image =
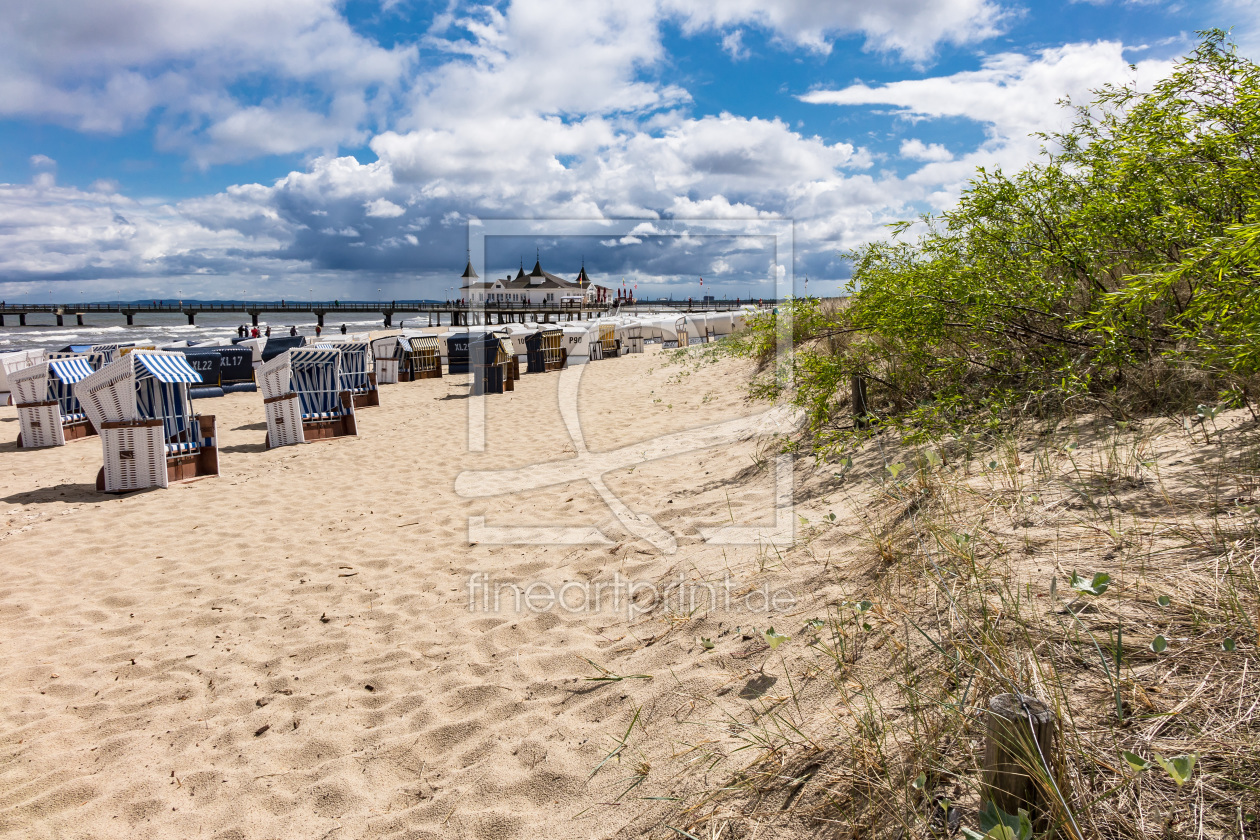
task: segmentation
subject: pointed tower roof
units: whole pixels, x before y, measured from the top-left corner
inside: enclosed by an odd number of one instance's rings
[[[526,276],[523,270],[523,257],[521,263],[517,276],[513,280],[523,280]]]
[[[589,285],[591,282],[586,272],[585,272],[584,263],[575,281],[578,285],[584,288]]]
[[[476,279],[478,276],[472,266],[470,258],[461,277],[465,279]]]
[[[535,263],[535,265],[529,276],[536,277],[541,277],[545,275],[542,269],[541,270],[540,260]]]

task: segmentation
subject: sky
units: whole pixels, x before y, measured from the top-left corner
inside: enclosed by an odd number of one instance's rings
[[[640,236],[548,236],[487,239],[482,275],[502,276],[539,259],[550,272],[573,277],[583,264],[597,284],[637,286],[640,296],[768,296],[788,259],[799,294],[835,294],[851,274],[845,252],[889,235],[889,223],[949,208],[978,167],[1014,171],[1042,154],[1037,133],[1066,127],[1065,97],[1080,102],[1107,82],[1148,87],[1198,42],[1197,29],[1228,28],[1245,56],[1260,55],[1260,3],[1247,0],[1099,0],[1057,3],[1002,0],[516,0],[494,3],[383,0],[9,0],[0,23],[0,299],[48,302],[122,297],[444,299],[458,284],[468,247],[468,220],[643,220]],[[790,220],[794,252],[780,255],[767,237],[654,236],[652,221]]]

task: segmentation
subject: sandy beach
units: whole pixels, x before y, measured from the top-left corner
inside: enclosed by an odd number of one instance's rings
[[[658,769],[682,748],[663,721],[686,722],[693,695],[722,693],[753,668],[705,656],[699,638],[731,634],[739,612],[702,609],[686,617],[672,607],[518,610],[508,597],[497,612],[470,598],[470,579],[561,587],[565,582],[717,580],[727,573],[746,591],[764,548],[705,545],[698,527],[774,519],[769,473],[755,468],[767,445],[758,437],[618,470],[606,476],[607,487],[635,513],[649,515],[678,541],[669,555],[630,535],[587,480],[488,499],[464,499],[454,488],[460,472],[521,467],[571,458],[575,448],[560,414],[555,373],[523,376],[514,392],[487,400],[485,451],[468,452],[467,376],[383,386],[380,407],[358,411],[359,437],[265,451],[261,395],[235,394],[196,406],[218,417],[222,475],[115,498],[93,490],[101,453],[97,438],[55,449],[18,450],[15,409],[0,409],[0,538],[7,573],[0,588],[0,745],[0,835],[36,838],[604,837],[636,833],[636,820],[666,805],[677,774]],[[582,431],[591,452],[609,451],[672,433],[766,411],[745,399],[746,363],[728,359],[699,369],[663,365],[659,346],[647,353],[587,365],[579,392]],[[598,527],[607,545],[470,545],[469,517],[484,517],[485,525]]]

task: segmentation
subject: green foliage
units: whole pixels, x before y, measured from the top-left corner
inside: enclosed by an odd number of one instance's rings
[[[963,833],[970,840],[1032,840],[1033,828],[1029,815],[1024,809],[1020,809],[1016,815],[1007,814],[991,802],[986,802],[978,816],[979,832],[964,827]]]
[[[782,644],[790,639],[788,636],[776,633],[772,626],[764,632],[763,637],[772,650],[776,650]]]
[[[853,374],[865,377],[876,426],[892,422],[922,431],[994,427],[1020,415],[1104,410],[1118,416],[1191,407],[1202,402],[1248,403],[1260,366],[1260,169],[1255,162],[1260,134],[1260,68],[1240,56],[1221,31],[1213,31],[1149,92],[1126,86],[1101,87],[1088,105],[1076,107],[1069,131],[1045,137],[1044,159],[1015,173],[979,170],[953,209],[920,220],[916,241],[900,239],[912,225],[899,222],[888,241],[875,242],[847,255],[855,267],[844,305],[809,299],[791,301],[754,323],[743,348],[762,362],[786,365],[761,395],[772,396],[788,381],[822,443],[854,433],[841,422]],[[775,354],[790,341],[794,352]]]
[[[1070,584],[1073,589],[1081,593],[1098,596],[1103,594],[1110,587],[1111,577],[1108,573],[1097,573],[1093,575],[1092,579],[1086,580],[1073,571],[1070,580]]]

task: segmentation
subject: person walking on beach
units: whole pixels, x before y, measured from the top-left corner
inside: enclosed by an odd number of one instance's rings
[[[297,330],[295,325],[290,327],[289,336],[294,337],[298,335]]]
[[[243,324],[238,327],[238,337],[242,339],[246,337],[246,329]]]
[[[271,329],[268,325],[265,331],[265,335],[268,339],[269,338],[271,334]]]
[[[260,337],[260,333],[258,327],[254,326],[251,331],[251,337],[256,338]]]
[[[347,328],[346,324],[343,323],[340,328],[340,332],[344,335],[347,334]]]
[[[322,330],[321,326],[317,324],[315,328],[315,334],[316,338],[319,338],[321,334]]]

